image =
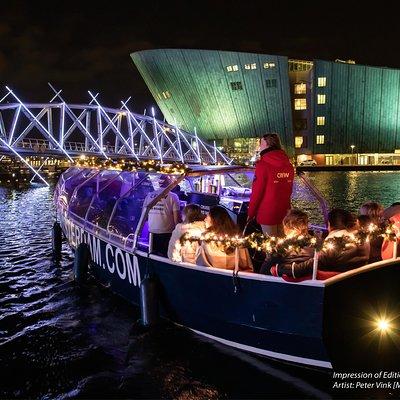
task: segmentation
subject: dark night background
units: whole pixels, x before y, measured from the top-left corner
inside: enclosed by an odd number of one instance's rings
[[[351,8],[350,3],[321,2],[317,5],[307,2],[281,3],[264,2],[260,5],[251,1],[199,1],[193,2],[149,1],[145,2],[99,1],[17,1],[2,2],[0,18],[0,83],[11,85],[24,101],[49,101],[51,92],[47,85],[48,80],[62,90],[68,102],[89,102],[87,90],[100,91],[100,102],[110,106],[119,106],[119,100],[132,96],[131,108],[139,112],[154,102],[129,56],[134,51],[156,48],[194,48],[232,50],[286,55],[293,58],[354,59],[357,63],[400,68],[400,55],[398,43],[399,32],[396,9],[380,8],[358,4]]]

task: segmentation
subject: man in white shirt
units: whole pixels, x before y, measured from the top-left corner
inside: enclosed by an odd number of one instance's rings
[[[149,210],[148,221],[149,232],[152,233],[153,239],[153,253],[167,257],[168,245],[172,232],[181,219],[180,214],[180,205],[179,198],[175,193],[169,192],[162,198]],[[159,182],[160,189],[148,194],[145,199],[143,205],[143,213],[149,203],[150,203],[172,182],[168,175],[162,175]]]

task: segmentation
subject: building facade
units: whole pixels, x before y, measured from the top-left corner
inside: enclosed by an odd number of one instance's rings
[[[211,141],[216,140],[219,145],[236,153],[237,158],[253,149],[253,141],[247,139],[258,138],[265,132],[279,132],[283,141],[289,152],[293,152],[292,120],[287,57],[270,55],[220,51],[163,49],[145,51],[134,53],[131,56],[167,121],[190,131],[196,130],[201,137]]]
[[[161,49],[138,52],[130,55],[168,122],[192,131],[195,127],[199,135],[208,140],[214,140],[232,156],[240,160],[248,159],[258,145],[258,139],[264,132],[278,132],[289,153],[296,155],[298,161],[313,158],[320,164],[372,164],[400,162],[400,70],[386,68],[357,65],[352,61],[293,60],[282,56],[221,51]]]

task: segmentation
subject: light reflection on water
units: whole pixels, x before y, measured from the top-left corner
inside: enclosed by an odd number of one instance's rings
[[[326,172],[308,173],[309,179],[324,196],[331,207],[340,207],[356,212],[363,203],[370,200],[376,201],[387,207],[396,201],[400,201],[400,172],[384,171],[378,171],[364,172],[353,171],[349,172]]]
[[[261,369],[259,359],[249,363],[250,356],[240,358],[218,345],[213,345],[171,325],[167,325],[157,332],[145,334],[136,329],[133,323],[140,317],[137,308],[130,306],[93,282],[81,291],[77,289],[71,278],[72,255],[67,246],[63,246],[63,261],[60,268],[51,264],[51,230],[54,212],[51,189],[39,187],[22,190],[0,189],[0,371],[2,379],[0,397],[30,397],[53,398],[57,396],[76,397],[141,397],[193,398],[259,398],[283,396],[292,397],[325,397],[319,390],[328,391],[330,383],[324,375],[275,363],[262,361],[269,367]],[[342,207],[356,211],[365,200],[376,200],[387,206],[400,198],[400,174],[392,172],[320,172],[308,174],[309,178],[333,207]],[[318,204],[308,202],[309,198],[304,189],[299,188],[297,204],[305,208],[318,220]],[[308,385],[297,385],[299,379],[320,387],[313,392]]]
[[[362,204],[368,201],[376,201],[381,204],[386,208],[396,201],[400,201],[400,172],[384,171],[364,172],[352,171],[350,172],[310,172],[306,173],[306,177],[323,196],[327,202],[329,208],[344,208],[357,214],[359,209]],[[320,205],[298,180],[296,180],[293,195],[292,206],[306,211],[310,217],[311,222],[315,224],[321,225],[323,221]]]

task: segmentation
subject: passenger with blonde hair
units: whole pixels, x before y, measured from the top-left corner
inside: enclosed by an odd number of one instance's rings
[[[313,258],[314,253],[314,249],[310,247],[305,247],[300,250],[300,252],[292,252],[285,256],[267,256],[260,270],[260,273],[265,274],[271,274],[270,268],[278,264],[284,270],[290,270],[292,265],[292,264],[307,261]],[[306,213],[297,209],[291,209],[287,214],[283,220],[283,227],[286,237],[293,237],[308,236],[308,229],[309,219]]]
[[[174,261],[183,262],[195,263],[196,258],[196,254],[198,250],[198,242],[194,241],[183,244],[180,243],[181,236],[186,233],[192,236],[200,236],[204,232],[206,228],[204,220],[204,216],[201,211],[201,207],[196,204],[188,204],[183,210],[183,223],[178,223],[172,233],[168,248],[168,258]]]
[[[231,270],[235,269],[236,261],[238,261],[238,266],[241,271],[253,272],[253,267],[247,248],[239,248],[237,254],[235,248],[226,248],[223,243],[219,244],[215,241],[202,241],[196,262],[198,265]],[[233,237],[240,234],[237,226],[233,221],[224,207],[218,206],[213,206],[205,219],[207,230],[206,228],[205,235],[214,235],[222,238],[226,235],[229,237]]]

